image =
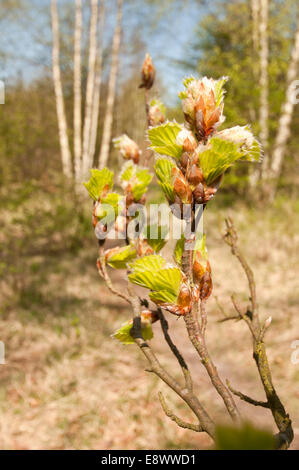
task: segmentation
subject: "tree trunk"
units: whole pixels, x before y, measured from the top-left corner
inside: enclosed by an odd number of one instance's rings
[[[287,142],[290,135],[291,123],[295,101],[295,94],[294,83],[299,67],[299,17],[297,20],[297,24],[294,44],[287,73],[287,78],[286,80],[287,86],[285,102],[283,103],[276,136],[271,166],[270,170],[271,185],[272,197],[275,193],[283,162],[285,155]]]
[[[101,80],[102,68],[102,42],[104,25],[105,11],[105,4],[104,0],[102,0],[99,13],[98,25],[99,33],[98,44],[96,56],[96,67],[95,78],[94,93],[92,109],[91,130],[89,150],[90,161],[89,162],[91,167],[93,162],[95,151],[97,134],[98,126],[99,110],[100,102]]]
[[[92,111],[92,107],[94,92],[95,71],[96,57],[97,34],[98,0],[90,0],[91,6],[90,28],[89,41],[89,49],[88,68],[86,92],[85,111],[83,134],[83,144],[82,167],[82,176],[86,178],[90,164],[89,150],[91,129]]]
[[[269,84],[268,73],[269,51],[268,26],[268,13],[269,7],[268,0],[260,0],[260,20],[259,24],[260,50],[260,112],[259,116],[260,132],[260,138],[264,151],[264,158],[262,164],[262,174],[267,171],[269,164],[268,146],[269,132],[269,127],[268,123],[269,117]]]
[[[52,58],[53,78],[56,101],[56,105],[60,144],[62,163],[63,174],[67,177],[72,177],[72,167],[71,154],[69,145],[69,141],[67,133],[67,125],[64,102],[62,84],[59,60],[60,49],[59,38],[59,21],[57,7],[57,0],[51,0],[51,17],[53,41],[52,54]]]
[[[253,75],[255,83],[258,83],[260,68],[258,59],[260,47],[259,30],[260,4],[260,0],[251,0],[250,4],[251,8],[252,26],[252,67]],[[260,165],[254,167],[249,169],[249,185],[251,190],[253,190],[252,193],[255,194],[255,189],[261,173],[261,169]],[[250,115],[252,122],[256,122],[257,116],[256,111],[253,106]]]
[[[121,32],[122,6],[122,0],[118,0],[117,15],[117,20],[113,39],[112,52],[111,65],[108,88],[108,94],[107,99],[103,133],[100,153],[99,158],[99,163],[100,169],[106,165],[108,159],[109,153],[111,136],[113,120],[113,112],[115,97],[116,89],[115,91],[116,84],[119,55]]]
[[[253,49],[255,54],[258,52],[259,48],[259,18],[260,0],[251,0],[251,4],[252,22],[252,37]]]
[[[74,42],[74,115],[73,119],[74,131],[74,162],[75,176],[77,183],[81,178],[81,171],[82,143],[81,134],[82,130],[81,101],[81,50],[82,28],[82,0],[76,0]]]

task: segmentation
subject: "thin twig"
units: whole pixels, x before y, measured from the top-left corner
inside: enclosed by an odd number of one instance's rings
[[[258,401],[234,389],[233,389],[228,380],[226,380],[227,385],[229,389],[233,394],[237,396],[242,400],[255,406],[259,406],[261,407],[268,408],[270,407],[268,402],[266,402]]]
[[[122,292],[121,292],[114,288],[114,287],[111,280],[106,268],[106,262],[105,257],[103,253],[103,249],[101,246],[100,250],[100,254],[99,258],[100,266],[99,272],[100,274],[103,278],[109,290],[114,294],[131,304],[131,300],[130,299],[127,295]]]
[[[166,415],[180,427],[182,428],[189,429],[196,432],[201,432],[203,431],[200,425],[198,425],[186,422],[173,413],[169,407],[167,405],[164,397],[162,393],[160,391],[158,394],[161,405]]]
[[[169,326],[167,321],[163,314],[161,309],[159,307],[158,312],[158,313],[164,337],[166,341],[174,355],[177,359],[182,371],[185,378],[185,383],[187,388],[191,391],[193,390],[193,386],[192,379],[190,372],[186,363],[183,357],[180,352],[176,346],[173,342],[169,334]]]

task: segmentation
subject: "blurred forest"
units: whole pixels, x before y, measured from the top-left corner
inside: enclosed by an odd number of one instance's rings
[[[256,270],[262,315],[273,316],[273,333],[269,334],[270,356],[295,423],[295,432],[299,430],[298,369],[289,362],[290,344],[298,327],[296,279],[298,228],[299,105],[290,104],[291,88],[294,80],[299,80],[299,13],[297,0],[166,0],[82,1],[80,98],[76,102],[74,56],[77,0],[2,0],[0,6],[0,26],[3,36],[0,46],[0,78],[5,84],[5,104],[0,105],[0,339],[6,344],[7,366],[0,366],[0,381],[3,386],[0,393],[0,448],[208,448],[211,443],[165,422],[155,398],[158,383],[144,374],[142,361],[138,354],[111,342],[110,334],[128,314],[127,307],[109,296],[98,277],[95,265],[97,253],[90,220],[90,205],[85,194],[73,189],[86,178],[86,171],[76,172],[79,144],[84,154],[84,125],[89,111],[95,140],[88,143],[87,167],[101,165],[105,138],[108,142],[107,165],[115,171],[121,166],[111,140],[124,132],[146,149],[144,91],[139,89],[141,65],[146,51],[150,53],[157,70],[157,78],[152,95],[160,98],[166,105],[168,118],[183,121],[177,93],[182,89],[181,81],[186,75],[219,77],[228,76],[224,127],[249,124],[264,146],[264,160],[254,169],[244,164],[226,173],[222,189],[205,222],[211,232],[211,258],[219,261],[215,276],[215,296],[228,298],[233,287],[243,296],[246,289],[236,273],[228,278],[226,268],[231,263],[228,252],[222,253],[218,227],[223,211],[231,210],[240,229],[240,237]],[[230,375],[224,360],[234,360],[234,382],[250,389],[254,372],[247,363],[243,331],[239,324],[231,327],[237,338],[235,356],[229,350],[229,337],[220,346],[215,333],[213,354],[220,359],[220,370]],[[61,134],[57,117],[57,89],[53,80],[53,6],[56,2],[59,25],[59,64],[71,171],[65,171]],[[90,54],[92,11],[97,25],[94,68],[100,72],[91,97],[92,109],[88,110],[88,85],[92,61]],[[213,299],[211,310],[212,328],[219,328],[217,303]],[[155,184],[150,193],[149,202],[161,200]],[[271,425],[263,410],[259,410],[261,424]],[[130,385],[133,369],[137,368],[135,384]],[[181,344],[179,325],[172,321]],[[276,327],[283,332],[279,341],[275,336]],[[244,362],[245,377],[236,365]],[[77,111],[81,140],[78,145],[78,121],[74,118]],[[299,442],[296,438],[292,447],[298,448]],[[205,400],[211,399],[207,390]]]

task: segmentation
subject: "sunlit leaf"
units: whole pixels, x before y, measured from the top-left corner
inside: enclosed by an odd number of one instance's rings
[[[95,212],[96,217],[100,220],[104,217],[106,217],[108,222],[116,219],[122,207],[122,202],[124,201],[124,197],[116,193],[109,193],[103,198],[102,198],[101,202],[98,206]]]
[[[215,82],[215,98],[216,106],[219,106],[221,103],[223,99],[225,92],[225,91],[223,88],[224,84],[228,81],[228,77],[222,77],[222,78],[216,81]]]
[[[242,157],[239,151],[238,145],[232,142],[213,137],[209,143],[209,148],[199,153],[199,161],[206,183],[210,184],[226,171],[234,162]]]
[[[160,158],[156,162],[154,169],[160,186],[169,201],[173,202],[175,198],[173,186],[172,181],[172,175],[173,169],[177,167],[174,163],[167,159]]]
[[[113,172],[112,172],[106,168],[101,169],[103,170],[93,169],[90,170],[91,176],[88,182],[83,183],[87,190],[90,196],[96,201],[100,199],[104,191],[112,189],[113,185]]]
[[[150,255],[138,260],[133,264],[130,265],[133,272],[128,276],[130,281],[134,284],[144,287],[156,292],[160,292],[163,291],[164,298],[167,298],[167,302],[175,303],[178,295],[181,281],[181,273],[180,269],[176,267],[168,266],[164,258],[158,255]],[[150,295],[154,300],[155,294],[151,293]]]
[[[127,263],[135,258],[136,258],[136,250],[133,245],[129,245],[127,246],[126,246],[110,250],[109,250],[111,254],[108,253],[106,257],[106,261],[109,266],[116,269],[124,269],[127,267]]]
[[[166,239],[168,232],[168,227],[166,226],[159,226],[156,224],[152,224],[154,225],[150,225],[145,228],[145,238],[147,242],[153,249],[157,254],[165,245],[167,243]]]
[[[216,137],[228,141],[230,141],[237,145],[240,153],[240,159],[245,160],[252,162],[260,160],[262,150],[261,145],[258,141],[254,136],[249,126],[236,126],[234,127],[225,129],[217,133]]]
[[[175,122],[168,122],[158,126],[150,128],[148,131],[148,136],[151,144],[150,147],[156,152],[162,155],[167,155],[177,159],[181,157],[183,150],[182,146],[176,143],[176,138],[178,134],[182,129],[182,126]]]
[[[135,165],[131,160],[124,165],[123,170],[120,176],[120,181],[124,189],[129,183],[135,200],[135,201],[139,201],[143,195],[146,191],[152,179],[152,175],[150,174],[148,169],[139,167],[140,166]]]
[[[182,234],[181,238],[177,241],[175,247],[174,251],[174,255],[175,261],[179,264],[177,265],[181,265],[182,255],[183,255],[185,239],[184,234]]]
[[[131,328],[132,330],[133,324],[131,320],[130,322],[123,324],[112,336],[123,344],[134,344],[134,340],[130,334]],[[144,340],[149,340],[153,338],[153,334],[152,327],[151,323],[141,323],[141,333]]]

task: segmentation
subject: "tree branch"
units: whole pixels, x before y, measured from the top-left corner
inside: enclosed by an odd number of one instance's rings
[[[229,389],[233,394],[237,396],[242,400],[255,406],[260,406],[265,408],[269,408],[269,403],[267,402],[258,401],[232,388],[228,380],[226,380],[227,385]]]
[[[179,364],[181,367],[185,380],[186,387],[191,391],[193,390],[193,386],[192,379],[190,372],[186,363],[183,357],[180,352],[176,346],[173,342],[169,334],[168,329],[169,331],[169,326],[167,321],[164,316],[161,309],[159,307],[158,312],[158,313],[164,337],[166,341],[174,355],[177,359]]]
[[[253,337],[253,355],[266,396],[269,407],[279,432],[276,436],[276,441],[277,449],[287,449],[290,445],[294,436],[291,420],[277,394],[272,381],[272,377],[265,346],[263,340],[264,335],[271,322],[270,317],[261,328],[257,309],[255,285],[254,275],[245,258],[238,248],[237,243],[237,234],[232,220],[230,217],[226,222],[227,231],[224,236],[224,240],[231,248],[232,254],[236,256],[240,263],[247,277],[251,298],[252,311],[250,316],[248,312],[244,313],[237,304],[236,308],[248,325]]]
[[[168,417],[173,421],[180,427],[182,428],[189,429],[196,432],[201,432],[203,431],[200,425],[196,425],[191,423],[186,422],[174,414],[171,410],[167,405],[163,395],[160,391],[158,394],[161,405],[167,417]]]

